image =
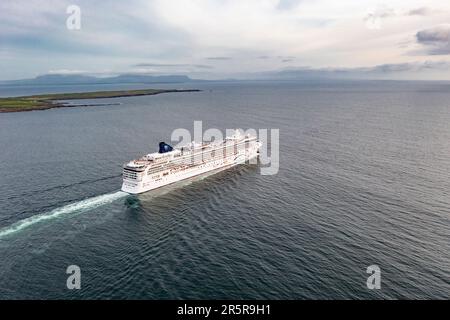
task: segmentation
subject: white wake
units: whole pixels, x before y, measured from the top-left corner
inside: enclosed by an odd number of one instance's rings
[[[128,194],[122,191],[106,194],[90,198],[77,202],[60,207],[48,212],[32,216],[28,218],[19,221],[7,227],[0,230],[0,238],[15,233],[31,226],[37,223],[48,220],[54,219],[63,215],[74,213],[84,212],[112,202],[116,200],[124,197],[128,195]]]

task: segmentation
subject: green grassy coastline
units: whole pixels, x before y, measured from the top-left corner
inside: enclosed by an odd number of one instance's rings
[[[90,92],[68,93],[49,94],[13,97],[0,98],[0,112],[17,112],[37,110],[43,110],[53,108],[75,106],[77,105],[69,105],[63,102],[64,100],[87,99],[111,98],[150,95],[161,94],[159,93],[182,92],[195,92],[201,90],[193,89],[168,89],[164,90],[156,89],[145,89],[141,90],[132,90],[100,91]]]

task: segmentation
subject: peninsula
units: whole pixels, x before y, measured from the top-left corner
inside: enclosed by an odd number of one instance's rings
[[[64,100],[89,99],[108,98],[129,97],[134,96],[153,95],[162,93],[183,92],[198,92],[198,89],[144,89],[142,90],[131,90],[109,91],[82,92],[76,93],[65,93],[49,94],[25,96],[0,98],[0,112],[16,112],[38,110],[43,110],[52,108],[65,107],[90,106],[89,104],[75,105],[64,102]],[[99,104],[91,104],[93,106]]]

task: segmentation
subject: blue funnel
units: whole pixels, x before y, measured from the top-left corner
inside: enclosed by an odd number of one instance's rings
[[[159,145],[159,153],[164,153],[169,152],[173,150],[172,146],[169,146],[171,145],[164,143],[166,142],[160,142]]]

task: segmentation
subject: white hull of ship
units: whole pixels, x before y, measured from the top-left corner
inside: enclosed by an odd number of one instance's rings
[[[258,152],[256,151],[249,153],[236,156],[231,159],[227,158],[200,164],[176,173],[168,175],[156,181],[146,176],[140,181],[124,180],[122,186],[122,190],[131,194],[137,194],[149,191],[196,176],[208,173],[217,173],[255,158],[258,156]]]

